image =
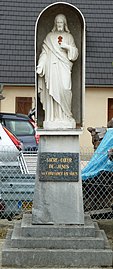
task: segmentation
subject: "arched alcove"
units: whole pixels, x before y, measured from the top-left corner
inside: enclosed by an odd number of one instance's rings
[[[50,5],[42,11],[38,17],[36,22],[35,33],[35,71],[38,62],[39,54],[40,56],[43,41],[48,33],[52,30],[54,22],[54,19],[56,15],[61,13],[65,15],[67,19],[68,27],[70,31],[74,38],[76,46],[77,46],[79,52],[79,56],[77,60],[73,63],[72,76],[72,110],[73,118],[74,116],[76,122],[76,126],[79,128],[83,126],[84,118],[84,105],[85,83],[85,21],[83,16],[79,9],[74,6],[68,3],[60,2],[58,2],[51,5]],[[38,92],[37,88],[38,80],[37,75],[35,72],[36,84],[37,107],[37,110],[38,126],[42,126],[43,116],[44,115],[37,92]]]

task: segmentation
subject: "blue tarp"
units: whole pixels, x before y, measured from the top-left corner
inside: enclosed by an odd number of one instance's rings
[[[109,128],[106,133],[104,137],[96,150],[88,164],[83,168],[82,173],[82,180],[86,180],[86,179],[95,177],[96,176],[102,171],[109,171],[109,172],[113,171],[113,161],[110,161],[108,157],[108,150],[112,148],[113,148],[113,128]]]

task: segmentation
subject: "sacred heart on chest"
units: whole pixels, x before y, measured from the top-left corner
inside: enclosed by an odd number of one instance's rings
[[[58,36],[58,41],[59,45],[61,45],[63,38],[62,36]]]

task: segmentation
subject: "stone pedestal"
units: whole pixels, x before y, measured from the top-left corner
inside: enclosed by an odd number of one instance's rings
[[[25,214],[21,222],[16,224],[13,230],[9,229],[5,243],[2,252],[2,266],[10,268],[14,267],[17,268],[67,268],[72,268],[79,267],[77,268],[106,267],[112,267],[112,263],[113,253],[110,247],[104,231],[99,229],[98,225],[95,223],[93,223],[89,216],[85,215],[84,220],[84,225],[32,225],[32,219],[31,214]]]
[[[79,137],[81,132],[73,131],[59,131],[53,131],[52,133],[49,131],[40,131],[40,136],[41,134],[38,160],[36,182],[32,214],[24,214],[21,222],[15,224],[14,229],[8,231],[7,236],[2,251],[2,266],[8,267],[25,268],[56,268],[54,267],[61,268],[72,268],[77,267],[81,268],[112,266],[113,253],[110,247],[104,231],[100,230],[99,229],[98,225],[91,220],[90,216],[84,214],[83,207],[82,186],[80,170]]]
[[[35,224],[84,224],[84,217],[83,202],[80,163],[79,135],[80,135],[82,131],[72,130],[51,130],[37,130],[40,135],[40,142],[39,146],[38,159],[37,172],[35,186],[34,199],[32,213],[32,223]]]

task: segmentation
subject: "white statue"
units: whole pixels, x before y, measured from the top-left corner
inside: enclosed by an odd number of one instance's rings
[[[42,47],[42,51],[40,55],[36,71],[38,74],[38,91],[40,96],[40,100],[43,105],[43,109],[45,110],[45,117],[44,128],[49,129],[53,128],[54,129],[61,128],[59,129],[66,128],[75,128],[76,126],[75,120],[73,119],[71,109],[72,92],[71,91],[71,73],[73,62],[77,59],[78,55],[78,50],[75,44],[74,39],[69,30],[67,24],[66,17],[62,14],[60,14],[55,17],[54,26],[52,30],[46,37],[43,43]]]

